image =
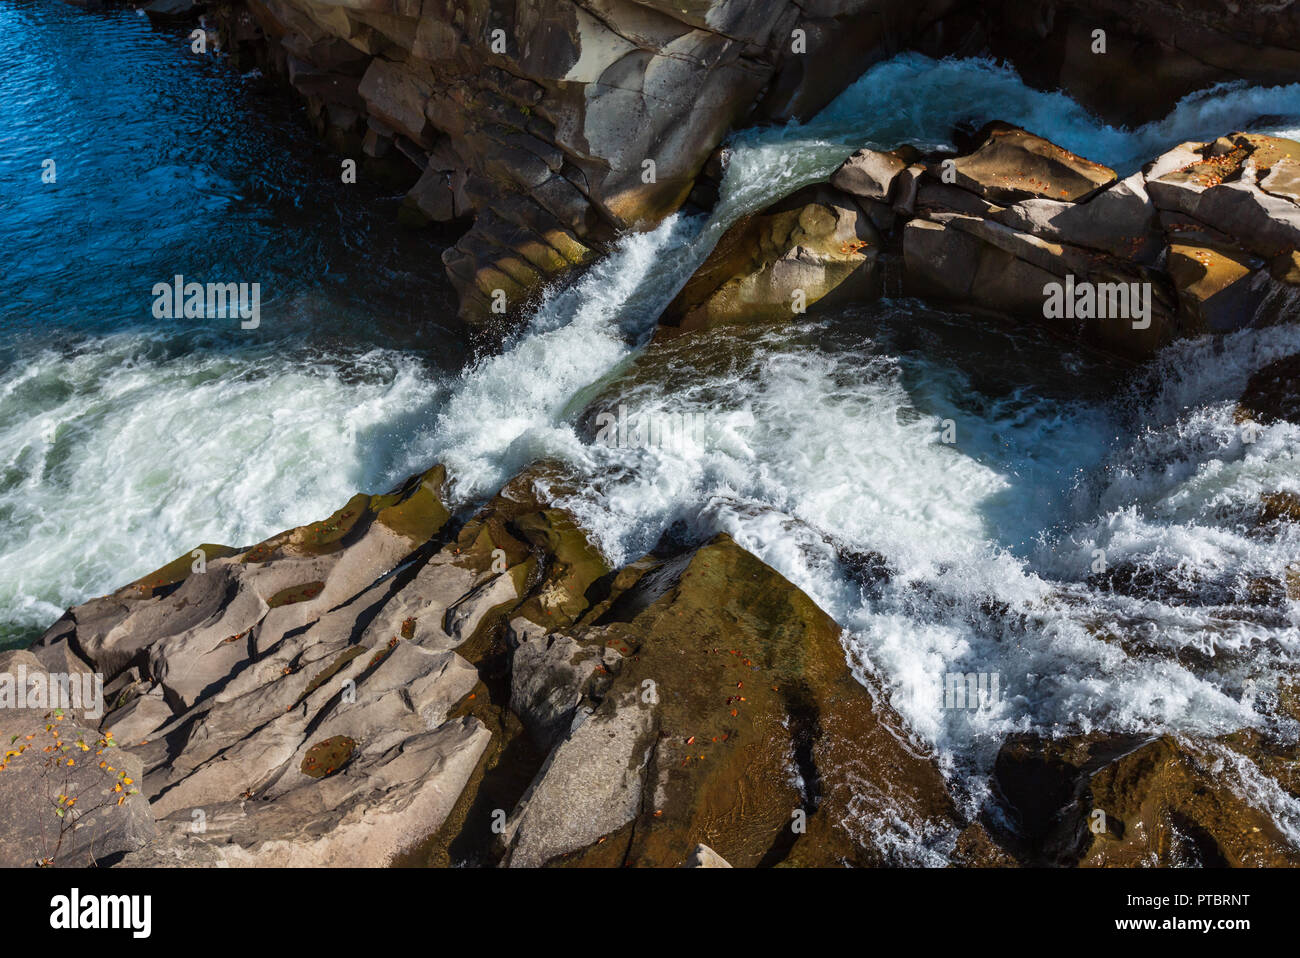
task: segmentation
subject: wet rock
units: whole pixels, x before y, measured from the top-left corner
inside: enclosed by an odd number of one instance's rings
[[[1265,525],[1279,522],[1300,523],[1300,495],[1290,492],[1280,492],[1261,495],[1261,508],[1260,523]]]
[[[992,47],[1045,89],[1066,88],[1112,119],[1132,120],[1130,112],[1164,116],[1181,95],[1230,79],[1288,83],[1300,55],[1286,11],[1207,11],[1192,0],[1151,0],[1135,6],[1110,0],[1073,0],[1068,4],[956,4],[943,0],[835,0],[802,6],[769,0],[748,4],[711,0],[685,6],[661,0],[602,0],[598,7],[566,0],[502,11],[490,4],[336,4],[313,0],[244,0],[235,13],[219,12],[234,55],[272,72],[285,72],[289,56],[331,76],[359,78],[363,112],[313,93],[308,98],[320,127],[337,145],[351,147],[372,120],[381,120],[412,147],[421,172],[443,138],[462,156],[454,217],[474,215],[474,224],[443,257],[466,320],[486,324],[501,320],[501,296],[510,315],[527,308],[543,285],[600,254],[621,230],[650,228],[682,204],[700,181],[700,172],[729,130],[755,120],[808,119],[871,65],[911,48],[933,55],[976,55]],[[967,174],[979,188],[1074,200],[1095,172],[1046,145],[1041,152],[1025,141],[1000,172],[1010,180],[981,183],[984,159],[971,160]],[[436,175],[406,208],[406,216],[443,222],[448,206]],[[1106,22],[1112,48],[1104,57],[1091,53],[1096,22]],[[1025,135],[1017,132],[989,149],[999,151]],[[1279,173],[1276,196],[1288,189]]]
[[[153,0],[141,8],[150,19],[162,22],[195,20],[200,6],[193,0]]]
[[[894,180],[908,165],[907,159],[897,151],[893,153],[882,153],[867,149],[856,151],[832,176],[830,182],[833,187],[854,196],[872,200],[890,201]]]
[[[695,868],[728,868],[732,867],[727,861],[706,845],[698,843],[682,867]]]
[[[683,332],[737,323],[791,320],[803,309],[833,296],[838,300],[853,295],[865,295],[871,287],[881,239],[869,217],[852,198],[825,189],[813,188],[797,193],[761,213],[744,219],[727,231],[708,258],[665,311],[663,328]]]
[[[909,745],[897,719],[851,676],[836,625],[797,589],[723,535],[698,550],[657,563],[601,612],[561,631],[577,647],[613,650],[607,682],[583,693],[572,728],[556,747],[509,821],[508,863],[681,865],[684,849],[705,842],[735,866],[893,862],[898,833],[923,841],[956,831],[954,812],[937,769],[921,750]],[[599,806],[586,807],[585,793],[599,794]]]
[[[1165,736],[1156,738],[1092,735],[1053,741],[1021,736],[1008,740],[999,754],[995,772],[996,784],[1016,818],[1028,847],[1028,860],[1041,864],[1095,866],[1293,866],[1300,863],[1299,855],[1265,809],[1251,803],[1261,797],[1244,783],[1223,746]]]
[[[1273,362],[1263,367],[1252,375],[1238,404],[1237,417],[1239,421],[1252,420],[1262,425],[1267,425],[1280,421],[1285,421],[1300,424],[1300,353]]]
[[[1027,82],[1046,90],[1064,89],[1089,109],[1114,124],[1132,127],[1167,116],[1173,104],[1186,95],[1210,87],[1230,76],[1263,86],[1289,83],[1300,68],[1300,39],[1293,5],[1206,4],[1200,0],[1031,0],[994,0],[976,5],[993,55],[1013,62]],[[1104,28],[1104,52],[1098,52],[1097,28]]]

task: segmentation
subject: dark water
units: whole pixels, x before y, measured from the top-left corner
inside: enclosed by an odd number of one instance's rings
[[[368,182],[342,183],[340,161],[308,129],[303,108],[254,73],[242,77],[224,57],[191,54],[185,28],[156,29],[137,11],[94,13],[52,1],[0,0],[0,566],[0,645],[31,637],[65,605],[127,582],[204,538],[247,541],[330,512],[354,490],[383,488],[421,464],[407,459],[406,440],[427,416],[445,374],[460,368],[466,358],[435,236],[405,232],[394,223],[400,196]],[[239,319],[155,319],[152,288],[177,274],[195,282],[260,283],[260,327],[241,330]],[[50,159],[57,181],[41,181]]]

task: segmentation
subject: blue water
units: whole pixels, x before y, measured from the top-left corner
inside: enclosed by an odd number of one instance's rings
[[[417,467],[404,457],[405,437],[437,398],[440,377],[461,367],[467,355],[434,237],[394,227],[399,194],[367,181],[343,184],[339,158],[323,148],[290,98],[268,94],[259,75],[241,76],[224,58],[190,54],[184,28],[158,30],[134,11],[95,13],[44,0],[0,1],[0,534],[0,645],[31,637],[69,605],[140,575],[201,538],[244,543],[329,513],[358,489],[381,490]],[[155,320],[151,287],[178,274],[195,281],[261,283],[261,326],[242,330],[238,319]],[[55,183],[41,182],[47,158],[55,161]]]

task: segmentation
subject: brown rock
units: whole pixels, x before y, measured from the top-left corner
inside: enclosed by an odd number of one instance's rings
[[[993,202],[1006,204],[1033,197],[1072,202],[1076,202],[1117,180],[1113,170],[1082,158],[1038,136],[1002,123],[993,123],[981,132],[982,144],[975,152],[953,161],[957,185]],[[942,178],[942,164],[931,168],[931,174]]]

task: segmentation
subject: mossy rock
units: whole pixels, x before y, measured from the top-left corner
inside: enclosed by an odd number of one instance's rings
[[[343,768],[350,759],[357,746],[357,742],[349,737],[339,735],[313,744],[308,750],[302,761],[300,769],[304,774],[317,779],[324,778]]]
[[[446,479],[445,468],[438,464],[422,475],[408,482],[396,494],[370,497],[370,508],[375,511],[379,522],[394,532],[407,538],[417,545],[429,540],[446,525],[451,515],[442,500]]]
[[[957,829],[953,808],[937,766],[908,740],[899,720],[852,677],[840,639],[841,628],[804,593],[723,534],[693,553],[646,565],[632,586],[593,620],[605,645],[628,651],[599,709],[611,709],[631,691],[654,687],[656,735],[649,744],[645,805],[628,833],[567,856],[556,864],[585,865],[608,861],[613,843],[623,864],[666,867],[678,865],[695,845],[705,843],[738,868],[796,861],[812,866],[885,864],[886,854],[852,830],[863,796],[862,783],[871,782],[869,802],[886,795],[892,811],[914,826]],[[808,834],[793,830],[797,811],[807,817]]]
[[[312,581],[283,589],[276,593],[267,600],[267,605],[272,609],[313,599],[320,595],[324,588],[324,583],[320,581]]]
[[[241,564],[257,564],[267,562],[276,556],[285,537],[281,535],[257,544],[246,550],[240,558]]]
[[[592,585],[612,571],[599,551],[569,514],[559,509],[546,509],[518,518],[512,525],[528,542],[549,556],[545,577],[534,598],[530,598],[520,609],[520,614],[548,625],[574,622],[590,604],[586,594]]]
[[[194,551],[202,551],[204,563],[238,554],[239,550],[228,546],[210,543],[204,543],[130,584],[127,589],[145,596],[151,596],[155,590],[178,584],[193,574],[193,566],[196,560],[193,555]]]
[[[347,504],[326,519],[300,527],[292,532],[291,539],[294,546],[303,552],[311,554],[323,554],[337,550],[342,542],[367,512],[371,497],[363,494],[357,494],[351,498]]]
[[[1268,815],[1242,798],[1221,771],[1222,759],[1213,753],[1219,745],[1176,738],[1093,734],[1058,740],[1016,735],[1005,743],[998,756],[995,774],[998,786],[1020,820],[1030,862],[1038,864],[1121,867],[1160,866],[1300,866],[1300,855]]]

